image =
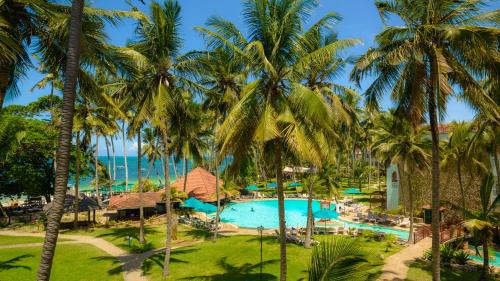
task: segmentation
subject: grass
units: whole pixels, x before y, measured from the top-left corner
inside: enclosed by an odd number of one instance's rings
[[[87,235],[104,239],[113,244],[129,252],[140,252],[152,249],[161,248],[165,246],[165,237],[166,229],[165,225],[154,225],[150,226],[145,226],[145,238],[147,243],[146,246],[141,247],[138,242],[139,236],[139,228],[136,226],[129,226],[125,227],[121,226],[105,228],[95,228],[87,230],[69,231],[65,232],[65,234]],[[206,238],[209,234],[205,231],[179,224],[177,234],[177,240],[173,240],[173,245],[180,242],[202,240]],[[130,248],[128,243],[127,237],[132,237]]]
[[[417,261],[410,265],[410,268],[407,277],[406,281],[432,281],[432,274],[431,267],[430,263],[422,261]],[[476,271],[472,272],[449,268],[441,268],[441,281],[450,281],[479,280],[480,272]]]
[[[40,237],[22,236],[14,236],[0,235],[0,245],[9,245],[20,244],[39,243],[43,243],[44,241],[44,237]],[[59,238],[58,241],[68,241],[68,239],[65,239]]]
[[[221,237],[216,242],[210,241],[179,249],[173,251],[171,262],[171,276],[168,280],[215,280],[219,281],[230,280],[259,280],[260,256],[259,236],[234,236],[232,237]],[[307,270],[310,260],[311,250],[292,244],[288,244],[287,248],[288,280],[296,280],[307,277]],[[370,280],[375,280],[383,264],[383,259],[380,255],[387,256],[399,250],[399,246],[389,247],[389,252],[385,252],[386,243],[382,242],[369,241],[364,238],[359,238],[361,243],[362,251],[372,266],[368,273],[370,274]],[[279,275],[279,244],[275,237],[264,237],[263,250],[263,280],[277,280]],[[147,259],[143,265],[143,270],[150,280],[162,280],[162,267],[164,255],[158,254]],[[324,240],[327,238],[319,236],[315,239]]]
[[[51,276],[51,280],[80,281],[105,280],[116,281],[123,280],[122,273],[122,269],[117,260],[98,249],[90,245],[84,244],[73,244],[69,245],[57,245]],[[0,249],[0,280],[35,280],[37,270],[41,251],[41,247],[25,247],[27,248],[4,249]]]

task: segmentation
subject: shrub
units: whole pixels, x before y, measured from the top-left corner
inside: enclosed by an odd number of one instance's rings
[[[448,243],[443,245],[442,245],[440,249],[441,257],[441,262],[444,263],[451,263],[451,262],[453,259],[456,251],[452,246],[452,245]]]
[[[459,250],[454,253],[453,261],[458,264],[462,265],[466,264],[469,259],[470,261],[470,257],[468,253],[463,250]]]
[[[432,261],[432,252],[429,248],[429,250],[426,250],[424,253],[423,258],[428,261]]]

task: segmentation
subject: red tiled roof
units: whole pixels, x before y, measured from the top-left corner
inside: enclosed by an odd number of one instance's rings
[[[116,195],[111,197],[109,202],[108,209],[112,210],[127,209],[136,209],[140,207],[140,200],[139,193],[127,193],[129,194]],[[144,192],[143,195],[143,207],[155,207],[157,203],[161,203],[162,201],[161,196],[161,192]]]
[[[186,193],[191,197],[196,197],[196,198],[206,202],[212,202],[216,200],[216,177],[211,173],[201,167],[197,167],[191,171],[187,175],[187,180]],[[184,187],[184,177],[180,177],[170,185],[180,191],[183,191]],[[223,186],[223,181],[219,178],[219,187]],[[220,193],[221,199],[225,198],[225,194]]]

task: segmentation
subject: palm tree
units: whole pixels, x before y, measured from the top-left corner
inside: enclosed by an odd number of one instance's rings
[[[234,165],[237,166],[244,156],[251,151],[252,143],[256,143],[265,147],[265,155],[269,155],[268,161],[272,162],[276,171],[280,230],[280,280],[286,280],[286,241],[285,232],[286,226],[284,204],[282,165],[283,152],[291,151],[302,159],[319,166],[326,146],[326,141],[323,132],[332,133],[333,114],[323,96],[295,82],[311,63],[331,56],[339,50],[353,45],[357,41],[351,40],[339,40],[310,53],[305,47],[308,39],[308,31],[303,30],[304,21],[316,5],[316,1],[285,1],[247,0],[244,4],[244,20],[249,29],[248,41],[233,24],[221,18],[213,17],[207,22],[211,29],[198,27],[210,44],[227,47],[243,58],[256,79],[242,89],[242,98],[233,108],[217,133],[217,139],[221,146],[221,158],[231,153],[234,157]],[[313,25],[313,28],[327,25],[333,17],[329,14]]]
[[[308,281],[346,280],[366,280],[366,269],[362,267],[365,265],[366,261],[360,254],[360,248],[358,242],[355,240],[339,236],[334,236],[331,240],[323,242],[319,245],[313,248],[310,267],[309,265]]]
[[[58,163],[56,173],[56,180],[52,210],[48,215],[45,239],[41,255],[41,259],[37,275],[37,281],[43,281],[49,280],[51,271],[53,258],[59,230],[60,221],[62,217],[64,206],[64,200],[67,186],[70,149],[72,136],[73,119],[75,103],[75,90],[79,68],[80,50],[80,39],[82,23],[82,19],[84,0],[74,0],[72,5],[67,56],[65,72],[65,80],[63,94],[63,106],[61,112],[61,125],[58,150],[57,155]]]
[[[481,153],[472,154],[470,149],[473,136],[472,123],[457,122],[452,124],[451,130],[448,141],[444,144],[442,165],[456,167],[457,176],[461,195],[462,219],[465,220],[466,216],[465,210],[467,209],[466,204],[467,199],[466,199],[464,186],[463,184],[462,169],[471,169],[475,166],[481,166],[477,164],[483,162],[479,159],[483,156]]]
[[[428,139],[428,127],[421,127],[415,130],[406,120],[400,119],[390,112],[379,114],[374,126],[370,132],[373,136],[373,142],[372,147],[385,157],[386,159],[390,159],[392,163],[397,163],[402,165],[402,173],[406,178],[409,196],[410,222],[410,229],[408,241],[411,244],[413,240],[413,223],[414,213],[413,198],[414,190],[412,178],[415,174],[427,169],[429,165],[428,160],[430,156],[428,153],[430,146]]]
[[[147,172],[146,177],[149,179],[151,171],[154,167],[156,170],[155,163],[156,160],[161,160],[162,154],[161,145],[158,138],[158,132],[151,128],[146,128],[143,130],[144,138],[144,150],[143,155],[145,155],[150,165]]]
[[[352,73],[352,78],[358,82],[367,75],[375,75],[375,79],[366,92],[367,102],[371,107],[377,107],[379,98],[388,90],[392,91],[392,98],[398,102],[397,112],[404,113],[415,127],[421,122],[425,113],[428,113],[432,140],[432,256],[433,280],[440,280],[440,240],[439,236],[440,180],[440,157],[439,148],[438,113],[445,114],[446,102],[453,93],[453,84],[462,89],[460,96],[475,108],[483,110],[494,116],[498,116],[497,105],[488,97],[476,78],[481,79],[496,68],[498,28],[494,27],[498,19],[498,11],[483,13],[481,8],[487,1],[468,1],[436,0],[414,1],[396,0],[375,2],[384,23],[390,14],[403,20],[404,26],[387,26],[376,38],[377,46],[359,58]]]
[[[151,19],[143,19],[139,21],[136,31],[136,40],[130,42],[127,53],[133,56],[140,70],[140,75],[125,85],[120,91],[124,99],[124,106],[135,109],[134,123],[150,122],[153,128],[158,128],[161,133],[164,147],[163,152],[166,200],[167,218],[166,244],[163,274],[166,278],[169,274],[169,266],[171,246],[171,230],[172,220],[169,171],[169,144],[170,140],[169,133],[169,121],[175,101],[174,97],[181,94],[180,87],[195,87],[194,83],[183,77],[178,69],[178,59],[182,41],[179,31],[180,21],[180,5],[175,1],[169,0],[161,4],[153,1],[150,5]]]
[[[239,94],[243,85],[246,83],[247,75],[243,61],[228,48],[219,47],[211,51],[203,52],[196,52],[188,53],[185,57],[183,68],[193,71],[192,75],[197,78],[198,82],[203,88],[203,92],[205,99],[203,103],[203,107],[208,113],[213,115],[213,118],[208,118],[208,121],[212,121],[213,135],[215,136],[217,130],[222,122],[228,114],[230,110],[239,99]],[[214,166],[214,172],[216,179],[216,197],[217,202],[216,223],[214,234],[214,240],[217,239],[219,219],[221,210],[220,205],[219,164],[219,148],[214,141],[211,146],[212,148],[212,159]]]
[[[500,200],[500,196],[497,195],[495,198],[491,198],[492,191],[494,183],[493,175],[491,173],[484,176],[481,183],[480,189],[481,209],[476,212],[472,212],[466,209],[468,220],[464,222],[464,226],[476,237],[482,242],[483,254],[483,267],[482,278],[486,281],[489,271],[489,251],[488,249],[494,227],[498,225],[499,219],[495,211],[496,208]]]

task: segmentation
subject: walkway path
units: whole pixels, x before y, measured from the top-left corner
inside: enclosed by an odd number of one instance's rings
[[[425,251],[431,247],[431,239],[432,238],[428,237],[412,245],[409,246],[395,254],[386,258],[384,266],[382,270],[382,274],[377,281],[401,281],[406,279],[410,264],[414,262],[417,258],[422,257]]]
[[[156,249],[138,254],[131,254],[107,241],[103,239],[89,236],[60,234],[59,238],[69,239],[73,241],[62,241],[57,244],[72,244],[83,243],[90,244],[100,249],[119,260],[122,266],[124,281],[147,281],[148,279],[142,275],[141,267],[144,260],[155,254],[162,252],[165,248]],[[44,237],[45,233],[33,233],[10,231],[0,231],[0,235],[13,236],[25,236]],[[0,246],[0,248],[10,248],[43,246],[43,243],[29,243],[27,244],[20,244]],[[196,241],[194,242],[182,242],[172,247],[172,249],[189,246],[200,242],[202,241]]]

